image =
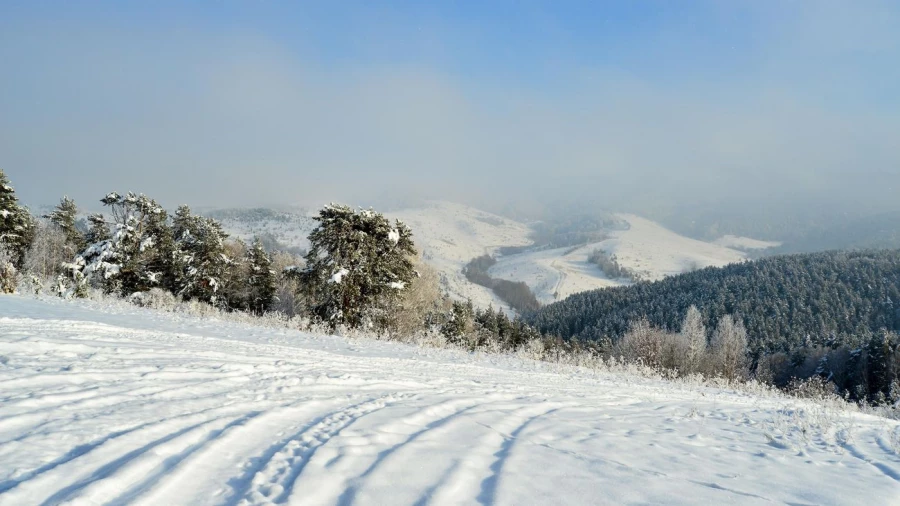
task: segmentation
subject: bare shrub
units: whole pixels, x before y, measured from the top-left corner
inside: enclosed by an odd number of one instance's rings
[[[711,354],[712,373],[721,375],[730,380],[746,379],[748,375],[747,344],[747,332],[742,322],[734,319],[730,314],[722,317],[713,335]]]
[[[302,257],[283,251],[277,251],[272,256],[272,268],[277,274],[275,295],[276,299],[273,304],[273,310],[284,314],[291,318],[298,316],[305,315],[306,301],[302,295],[299,277],[295,274],[300,272],[305,263]]]
[[[702,364],[707,351],[707,336],[706,329],[702,321],[702,316],[700,312],[693,304],[688,310],[682,324],[680,336],[681,335],[685,343],[684,372],[689,374],[694,373],[701,372]]]
[[[419,260],[413,265],[418,276],[407,286],[402,291],[394,309],[395,316],[389,331],[399,336],[409,336],[426,331],[428,317],[435,312],[446,310],[440,288],[440,277],[438,271]]]
[[[177,298],[170,292],[159,288],[153,288],[146,292],[135,293],[128,298],[129,301],[141,307],[146,307],[158,310],[171,311],[176,308],[179,302]]]
[[[629,330],[617,344],[617,355],[628,361],[639,362],[647,366],[657,368],[661,366],[665,347],[665,333],[652,327],[647,319],[644,318],[631,323]]]
[[[44,220],[37,222],[35,229],[35,237],[24,258],[24,270],[41,280],[56,279],[63,271],[63,263],[72,261],[76,253],[73,247],[67,243],[67,238],[62,229]]]

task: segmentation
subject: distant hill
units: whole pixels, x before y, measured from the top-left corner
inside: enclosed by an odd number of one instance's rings
[[[577,214],[562,216],[543,222],[525,223],[467,206],[443,201],[426,201],[413,207],[386,212],[386,216],[403,220],[412,229],[415,242],[425,261],[440,272],[443,288],[456,299],[471,300],[476,307],[492,306],[512,312],[508,304],[489,289],[469,281],[463,274],[463,267],[474,258],[489,254],[498,260],[488,274],[497,279],[526,284],[541,303],[552,303],[572,294],[598,288],[630,284],[631,280],[610,276],[589,259],[591,254],[599,250],[616,257],[620,264],[641,279],[654,280],[694,269],[743,261],[747,254],[737,248],[687,238],[639,216],[613,213]],[[296,208],[274,209],[207,209],[204,214],[219,220],[230,235],[248,241],[259,236],[268,249],[284,249],[301,252],[309,248],[307,236],[315,228],[314,211]]]
[[[563,337],[599,340],[605,337],[615,339],[624,334],[630,322],[645,317],[655,326],[676,331],[689,306],[696,305],[711,328],[722,315],[734,314],[743,320],[748,330],[751,348],[755,354],[772,351],[789,351],[805,344],[826,344],[837,341],[845,342],[884,329],[900,331],[900,250],[813,253],[772,257],[717,268],[712,267],[658,281],[580,293],[526,316],[526,320],[542,331]]]

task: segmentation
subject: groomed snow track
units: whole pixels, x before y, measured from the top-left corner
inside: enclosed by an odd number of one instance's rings
[[[850,425],[854,436],[834,445],[814,440],[801,449],[773,440],[768,422],[778,410],[777,403],[732,393],[577,371],[566,374],[549,372],[544,365],[507,358],[473,357],[457,352],[420,350],[395,344],[321,336],[172,316],[119,306],[101,310],[72,303],[0,295],[0,505],[103,504],[191,505],[208,504],[423,504],[889,504],[900,501],[900,461],[885,438],[884,420],[855,415]]]

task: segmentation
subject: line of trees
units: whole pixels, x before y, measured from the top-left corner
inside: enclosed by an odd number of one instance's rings
[[[502,300],[518,312],[535,311],[542,306],[526,283],[494,278],[488,273],[488,269],[496,263],[496,259],[489,255],[482,255],[471,260],[463,269],[463,273],[470,282],[489,288]]]
[[[626,279],[633,282],[637,282],[641,281],[641,277],[637,272],[622,266],[618,261],[616,255],[612,255],[604,250],[598,248],[592,251],[588,257],[588,261],[596,265],[609,277],[615,279]]]
[[[34,217],[19,203],[4,173],[0,171],[0,285],[8,294],[24,286],[37,292],[47,289],[63,297],[85,297],[95,290],[125,298],[142,305],[169,307],[181,301],[195,301],[224,310],[259,314],[276,312],[307,326],[323,326],[331,330],[360,329],[397,338],[429,334],[452,344],[472,349],[511,350],[541,335],[532,328],[492,309],[475,310],[470,303],[454,301],[440,291],[438,274],[418,259],[410,228],[398,220],[392,223],[380,213],[333,204],[323,208],[315,219],[319,224],[309,236],[311,248],[303,258],[286,251],[268,252],[259,239],[250,244],[227,236],[218,220],[194,214],[187,205],[179,207],[172,215],[147,195],[110,193],[101,199],[105,212],[93,214],[81,221],[76,203],[66,196],[47,216]]]
[[[517,352],[532,358],[559,361],[561,356],[575,364],[612,359],[638,363],[679,375],[701,374],[739,381],[753,377],[787,388],[797,379],[812,378],[852,398],[877,403],[900,403],[900,309],[900,251],[819,254],[775,258],[681,275],[658,282],[580,294],[516,321],[491,308],[475,309],[470,302],[452,300],[440,290],[438,273],[419,261],[410,229],[400,221],[391,222],[378,212],[330,204],[319,212],[306,257],[267,251],[258,240],[249,245],[228,236],[216,220],[194,214],[184,205],[171,215],[154,200],[144,195],[110,193],[101,200],[105,210],[79,221],[76,203],[66,197],[46,216],[34,217],[19,203],[4,173],[0,170],[0,291],[12,292],[23,287],[39,291],[51,282],[53,291],[65,297],[82,297],[97,289],[144,305],[159,301],[197,301],[225,310],[261,314],[274,311],[307,326],[323,325],[329,329],[359,329],[401,340],[429,339],[473,350]],[[495,261],[486,255],[470,262],[465,275],[479,279]]]

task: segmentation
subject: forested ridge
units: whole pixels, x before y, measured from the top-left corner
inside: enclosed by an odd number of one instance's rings
[[[694,304],[699,310],[708,329],[724,315],[732,314],[743,322],[747,329],[751,353],[756,357],[766,353],[791,350],[805,346],[834,346],[859,340],[885,329],[892,331],[900,331],[900,250],[845,252],[837,251],[772,257],[718,268],[713,267],[651,283],[643,282],[630,286],[579,293],[524,317],[543,332],[563,337],[597,341],[607,339],[616,340],[628,331],[630,322],[645,318],[656,327],[676,332],[689,307]]]

